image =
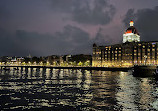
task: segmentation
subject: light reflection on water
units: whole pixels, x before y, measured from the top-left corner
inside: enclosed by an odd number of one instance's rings
[[[35,68],[24,68],[17,70],[12,69],[9,71],[0,70],[0,106],[1,110],[8,110],[12,109],[17,110],[29,110],[27,109],[36,110],[74,110],[72,111],[79,110],[92,110],[97,111],[108,110],[112,111],[117,110],[127,111],[140,110],[158,110],[158,88],[157,81],[154,80],[154,78],[139,78],[133,77],[129,72],[115,71],[117,72],[107,71],[95,71],[64,69],[57,69]]]

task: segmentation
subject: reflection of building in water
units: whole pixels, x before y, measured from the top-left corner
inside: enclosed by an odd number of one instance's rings
[[[119,86],[118,90],[116,94],[116,98],[118,102],[119,105],[122,106],[121,109],[123,111],[130,110],[128,109],[133,110],[138,110],[137,108],[137,104],[136,106],[135,101],[139,101],[137,100],[139,97],[139,95],[137,95],[138,91],[137,92],[137,87],[139,90],[139,84],[137,80],[131,76],[132,77],[129,77],[127,72],[120,72],[120,76],[119,74],[120,77],[118,79],[118,86]]]
[[[120,72],[120,77],[118,79],[118,86],[119,86],[118,90],[116,94],[116,98],[118,102],[119,105],[123,107],[121,108],[123,111],[130,110],[136,110],[134,111],[141,110],[147,110],[151,108],[150,103],[152,103],[152,102],[154,98],[152,94],[153,90],[153,86],[149,83],[149,79],[147,78],[142,78],[142,80],[135,78],[127,73],[128,72]]]
[[[151,64],[153,65],[158,64],[158,41],[140,42],[140,37],[138,32],[134,26],[133,25],[133,21],[131,21],[130,24],[130,26],[123,35],[123,42],[122,44],[118,44],[106,46],[98,46],[95,44],[93,44],[93,51],[92,62],[92,66],[97,67],[126,67],[136,65],[147,65]]]
[[[116,83],[117,76],[119,72],[105,71],[92,71],[92,76],[91,89],[94,89],[92,90],[93,98],[91,101],[91,105],[92,103],[96,108],[97,109],[98,107],[98,110],[114,110],[114,107],[116,105],[117,105],[115,94],[116,93],[117,81]],[[116,111],[118,109],[116,108],[115,108]]]
[[[140,95],[140,104],[141,102],[140,108],[145,110],[150,108],[151,107],[149,103],[150,103],[154,100],[155,96],[154,98],[153,93],[154,88],[153,90],[153,84],[150,84],[150,80],[147,78],[143,78],[141,82],[140,87],[141,88],[140,91],[141,92]]]

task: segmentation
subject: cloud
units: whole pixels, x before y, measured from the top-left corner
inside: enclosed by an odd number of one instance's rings
[[[23,56],[25,56],[29,54],[39,56],[55,55],[74,54],[78,54],[82,53],[89,54],[91,53],[91,46],[92,42],[90,38],[88,33],[77,27],[71,26],[72,25],[68,25],[63,28],[63,31],[59,32],[57,32],[53,35],[47,34],[42,34],[35,32],[28,32],[24,30],[17,30],[15,35],[8,35],[8,36],[1,33],[0,34],[1,36],[2,34],[4,35],[0,40],[5,44],[0,44],[6,48],[2,51],[5,53],[1,53],[2,55],[7,54],[11,51],[10,55]],[[4,45],[7,43],[8,43],[8,45]],[[11,37],[14,36],[14,38]]]
[[[123,20],[124,23],[127,28],[129,25],[130,20],[131,20],[135,21],[136,17],[135,16],[134,9],[129,9],[126,14],[124,19]]]
[[[132,19],[132,17],[134,18],[135,26],[140,34],[141,40],[144,41],[156,41],[158,40],[157,36],[158,37],[157,29],[158,25],[158,21],[157,23],[158,17],[158,6],[153,9],[141,9],[136,12],[135,13],[133,9],[131,9],[129,10],[126,15],[124,20],[123,21],[126,25],[128,20],[129,23],[130,20],[130,16]]]
[[[0,29],[0,42],[1,40],[0,48],[1,52],[0,55],[3,56],[7,55],[11,55],[15,52],[12,51],[15,51],[16,47],[15,41],[14,40],[14,36],[9,33],[5,30],[1,28]]]
[[[10,12],[10,11],[7,10],[6,7],[2,6],[2,4],[0,4],[0,28],[6,27],[4,26],[8,23],[6,21],[10,19],[12,15]]]
[[[8,32],[1,29],[0,34],[0,42],[1,40],[0,48],[1,52],[0,56],[6,55],[11,56],[26,56],[30,54],[33,56],[42,56],[55,55],[74,54],[91,54],[92,52],[92,45],[93,43],[97,43],[99,45],[104,45],[108,43],[108,41],[105,41],[104,37],[102,34],[101,30],[99,30],[95,38],[93,39],[91,39],[88,33],[77,27],[69,25],[66,25],[61,32],[57,32],[53,35],[47,34],[42,34],[35,32],[28,32],[24,30],[17,30],[15,34],[8,34]]]
[[[77,0],[63,0],[65,1],[61,0],[53,0],[51,1],[52,3],[52,7],[54,11],[58,11],[62,12],[66,13],[65,12],[69,13],[72,12],[73,8],[73,7],[75,4],[74,3],[76,2],[73,2]]]
[[[96,36],[93,40],[93,42],[97,44],[97,45],[101,45],[105,46],[106,45],[111,45],[109,44],[113,42],[113,40],[108,36],[110,35],[104,35],[103,32],[102,28],[99,28],[98,32],[97,32]]]
[[[0,5],[0,18],[5,18],[3,17],[7,18],[5,17],[11,17],[9,16],[10,14],[10,13],[7,9],[6,7],[1,4]]]
[[[3,3],[4,7],[0,7],[0,22],[1,20],[0,29],[0,42],[1,40],[0,49],[1,51],[0,56],[8,55],[9,56],[26,56],[30,54],[34,56],[60,55],[69,54],[92,54],[92,45],[94,42],[100,45],[101,44],[108,43],[104,40],[107,36],[102,35],[103,32],[100,32],[93,40],[90,36],[88,32],[92,30],[85,31],[83,27],[75,23],[76,26],[71,25],[65,25],[64,21],[56,25],[53,22],[53,26],[50,28],[44,27],[43,24],[48,24],[47,26],[51,25],[47,23],[45,22],[50,20],[53,21],[58,21],[58,18],[61,18],[62,13],[67,16],[72,15],[70,21],[65,24],[71,24],[72,20],[79,23],[86,24],[95,24],[93,25],[102,24],[108,24],[111,20],[115,12],[115,8],[111,5],[110,5],[104,0],[52,0],[53,8],[55,14],[52,16],[53,20],[50,16],[46,17],[43,16],[46,16],[41,10],[45,10],[42,7],[38,13],[34,14],[38,8],[36,8],[36,4],[32,9],[31,5],[29,10],[30,10],[35,8],[35,10],[31,12],[25,9],[28,4],[24,7],[23,2],[12,3]],[[50,30],[55,30],[53,33],[49,32],[49,34],[41,31],[49,29]],[[56,29],[60,24],[62,24],[60,28]],[[5,8],[6,4],[11,7]],[[18,8],[15,4],[20,4]],[[34,28],[40,29],[36,31]],[[62,31],[58,31],[59,29],[63,29]],[[49,13],[52,14],[52,9]],[[50,19],[42,19],[45,18],[50,18]]]
[[[71,20],[72,20],[79,23],[86,24],[98,25],[99,24],[104,25],[110,23],[110,22],[113,18],[114,14],[115,14],[116,10],[114,6],[110,4],[108,4],[107,0],[63,0],[52,0],[52,7],[54,11],[59,11],[65,13],[69,13],[71,16]]]

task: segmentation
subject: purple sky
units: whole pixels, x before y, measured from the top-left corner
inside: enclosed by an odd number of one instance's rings
[[[1,51],[0,56],[26,56],[30,54],[33,56],[61,55],[68,54],[92,54],[92,45],[94,42],[100,45],[106,45],[118,43],[122,43],[122,36],[124,32],[127,28],[131,19],[133,19],[135,23],[135,26],[140,34],[141,40],[145,41],[152,40],[158,40],[158,33],[157,29],[158,25],[158,0],[0,0],[0,49]]]

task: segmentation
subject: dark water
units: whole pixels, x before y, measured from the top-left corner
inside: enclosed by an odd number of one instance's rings
[[[57,110],[60,111],[92,111],[131,111],[150,110],[154,111],[158,110],[158,82],[152,78],[138,78],[131,76],[130,72],[126,72],[96,71],[78,70],[56,69],[53,70],[49,69],[40,69],[36,68],[32,69],[24,69],[14,70],[13,67],[10,71],[6,71],[2,70],[0,73],[0,110],[14,110],[16,111],[21,110],[44,111],[50,110],[51,111]]]

